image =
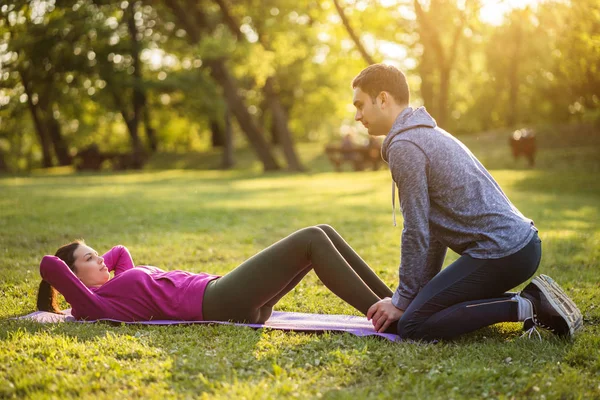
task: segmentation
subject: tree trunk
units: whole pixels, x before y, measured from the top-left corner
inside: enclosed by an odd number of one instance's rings
[[[271,144],[274,146],[278,146],[280,145],[279,134],[277,130],[277,126],[274,121],[271,121],[271,126],[270,124],[269,129],[271,137]]]
[[[46,130],[41,121],[37,108],[28,99],[29,106],[36,129],[42,150],[42,165],[45,169],[53,166],[51,147],[51,143]]]
[[[443,46],[440,33],[435,24],[430,21],[430,13],[438,9],[437,3],[431,0],[429,12],[425,12],[418,0],[414,0],[414,6],[419,26],[419,33],[422,44],[424,48],[424,55],[431,51],[435,58],[435,62],[431,63],[437,67],[439,79],[439,83],[437,97],[437,110],[433,110],[438,125],[443,126],[446,124],[449,110],[449,104],[450,78],[456,57],[458,45],[460,41],[466,22],[465,12],[461,12],[458,25],[456,27],[449,51],[446,53]],[[422,80],[429,79],[430,75],[421,76]]]
[[[375,60],[369,55],[359,38],[354,31],[349,22],[346,16],[344,11],[337,0],[333,0],[334,4],[343,24],[351,38],[354,42],[356,46],[366,63],[370,65],[375,64]]]
[[[278,170],[279,166],[272,154],[262,134],[252,119],[242,99],[238,94],[237,84],[229,74],[223,60],[217,59],[208,59],[205,63],[210,69],[211,77],[221,86],[229,110],[234,115],[247,138],[250,145],[255,151],[265,170]],[[185,8],[176,0],[166,0],[166,4],[173,12],[178,21],[188,34],[188,39],[191,44],[199,44],[201,37],[201,33],[200,29],[208,29],[207,19],[200,9],[198,9],[196,3],[188,1]]]
[[[53,105],[51,100],[47,95],[52,91],[52,87],[47,87],[45,92],[38,92],[38,101],[37,108],[39,112],[40,119],[47,133],[47,136],[53,148],[58,161],[59,165],[64,166],[72,164],[72,158],[69,153],[68,146],[61,132],[61,128],[60,124],[54,116]]]
[[[148,139],[148,142],[150,149],[154,154],[158,149],[158,143],[155,130],[152,126],[151,121],[149,114],[149,109],[145,95],[144,97],[144,113],[143,111],[144,119],[144,123],[146,135]]]
[[[29,83],[23,71],[19,70],[20,77],[27,97],[28,106],[30,110],[36,131],[42,150],[42,164],[44,168],[52,167],[53,163],[52,161],[51,146],[48,134],[42,122],[42,118],[40,117],[38,108],[33,102],[31,88],[29,87]]]
[[[132,146],[131,159],[132,157],[132,166],[137,169],[143,167],[143,154],[144,152],[141,140],[140,139],[138,131],[138,127],[139,123],[136,116],[134,116],[127,120],[127,114],[126,110],[120,110],[125,120],[130,135]]]
[[[64,166],[72,164],[72,158],[69,152],[68,147],[61,132],[61,128],[59,123],[56,119],[53,114],[51,105],[46,111],[46,124],[48,128],[49,135],[53,145],[55,153],[58,159],[59,165]]]
[[[513,44],[514,48],[508,72],[509,98],[507,124],[510,127],[514,127],[518,121],[518,110],[519,74],[518,74],[520,59],[522,35],[521,20],[513,20],[512,25],[517,24],[514,27],[514,36]]]
[[[158,145],[155,131],[151,123],[150,112],[143,80],[142,75],[142,64],[140,58],[140,42],[134,16],[136,11],[137,3],[132,1],[128,7],[127,23],[129,34],[131,38],[131,53],[134,69],[133,76],[134,80],[133,87],[133,106],[135,118],[139,124],[143,118],[145,132],[151,152],[157,151]]]
[[[272,123],[277,135],[278,141],[282,146],[285,157],[288,163],[288,169],[292,171],[303,171],[304,169],[296,153],[291,133],[289,132],[287,120],[287,116],[280,102],[274,87],[273,81],[274,77],[269,77],[266,81],[264,90],[268,101],[272,117]]]
[[[46,87],[46,91],[42,92],[43,91],[38,92],[38,100],[37,109],[39,113],[40,120],[42,123],[52,146],[60,166],[72,165],[72,158],[69,153],[68,146],[61,132],[61,126],[54,116],[53,105],[51,99],[48,95],[52,90],[52,86]]]
[[[228,27],[231,32],[235,35],[237,40],[242,41],[245,37],[243,33],[241,32],[240,27],[238,21],[234,18],[229,9],[229,8],[224,0],[215,0],[219,7],[223,16],[223,21]]]
[[[141,143],[138,132],[138,125],[137,121],[135,117],[131,117],[131,114],[126,111],[128,110],[121,109],[121,113],[127,126],[131,141],[132,145],[132,149],[135,150],[141,147]]]
[[[263,89],[264,94],[270,110],[272,118],[271,132],[273,133],[272,138],[272,144],[277,145],[282,144],[289,171],[303,171],[304,169],[296,153],[293,137],[289,129],[288,119],[287,114],[282,105],[279,94],[275,88],[276,84],[276,79],[275,75],[268,78]],[[219,6],[226,24],[234,35],[240,40],[244,37],[240,29],[240,24],[231,13],[226,3],[226,0],[214,0]],[[270,45],[266,41],[264,36],[258,31],[259,42],[266,50],[270,50]]]
[[[5,154],[0,148],[0,171],[3,172],[8,171],[8,166],[5,160]]]
[[[420,91],[424,106],[428,109],[429,113],[436,114],[436,106],[434,103],[435,96],[434,92],[433,77],[431,54],[427,47],[423,45],[423,52],[419,68],[419,72],[421,80]]]
[[[222,60],[207,60],[206,63],[210,69],[212,78],[222,87],[228,107],[231,109],[231,113],[235,116],[241,128],[245,132],[249,142],[256,152],[266,171],[280,169],[269,148],[268,144],[249,113],[242,99],[238,94],[237,86],[229,74]]]
[[[220,122],[218,120],[211,118],[209,122],[211,133],[211,143],[213,148],[224,147],[225,143],[225,139],[224,134],[222,131]]]
[[[136,1],[132,0],[129,4],[127,11],[127,25],[131,41],[131,54],[133,62],[133,96],[132,100],[133,104],[133,113],[127,124],[131,135],[133,146],[133,151],[132,155],[134,168],[141,168],[143,163],[142,159],[143,155],[143,147],[139,135],[138,128],[140,123],[142,110],[145,102],[145,97],[142,91],[140,52],[140,44],[137,35],[138,33],[134,17],[136,12]]]
[[[440,83],[438,97],[438,104],[436,117],[436,124],[442,127],[445,127],[448,119],[449,111],[449,91],[451,70],[449,66],[444,67],[446,68],[440,68]]]
[[[222,169],[229,169],[235,165],[234,154],[234,150],[233,133],[231,123],[231,115],[226,105],[224,116],[224,144],[222,164]]]
[[[107,82],[107,88],[110,92],[117,108],[121,114],[127,127],[131,142],[132,149],[130,154],[132,161],[132,166],[135,168],[141,168],[143,165],[144,150],[140,138],[138,130],[139,122],[135,113],[135,112],[129,110],[122,98],[123,94],[116,91],[116,87],[109,77],[104,78]],[[121,92],[125,89],[121,88]]]

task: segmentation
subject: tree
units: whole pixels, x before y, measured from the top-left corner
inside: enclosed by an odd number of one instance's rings
[[[302,171],[304,169],[296,153],[293,138],[288,126],[288,116],[281,102],[279,94],[279,86],[276,72],[266,79],[263,89],[265,99],[272,116],[272,127],[277,136],[277,142],[281,143],[288,165],[288,169],[292,171]],[[242,40],[244,36],[240,28],[240,24],[232,14],[225,0],[214,0],[219,6],[226,24],[238,40]],[[266,51],[273,51],[270,44],[261,30],[258,30],[258,41]]]
[[[226,103],[231,112],[236,118],[240,126],[262,163],[266,171],[280,169],[272,154],[264,137],[249,113],[242,99],[238,93],[238,88],[237,84],[225,65],[225,58],[221,56],[212,58],[204,57],[204,63],[210,70],[211,77],[221,86]],[[173,13],[177,22],[187,33],[187,37],[191,44],[199,45],[204,35],[210,35],[214,25],[209,21],[204,11],[195,3],[190,0],[185,1],[185,8],[178,0],[169,0],[165,2]]]
[[[567,104],[556,104],[555,110],[562,114],[567,111],[570,115],[580,118],[586,112],[596,114],[596,120],[600,120],[600,48],[598,44],[600,39],[600,0],[582,0],[575,2],[570,2],[570,7],[562,13],[564,19],[562,29],[556,36],[556,49],[552,53],[555,66],[552,71],[554,92],[567,102]]]
[[[157,150],[159,144],[152,124],[149,105],[147,99],[147,83],[144,77],[141,53],[148,44],[144,37],[143,30],[147,21],[153,18],[153,9],[145,11],[140,1],[134,0],[115,5],[111,2],[104,2],[97,0],[80,7],[81,17],[89,21],[97,20],[97,14],[105,17],[91,28],[96,32],[95,37],[88,50],[94,53],[94,65],[85,72],[106,82],[106,96],[100,95],[95,97],[104,107],[118,111],[123,117],[130,138],[132,167],[142,168],[144,154],[149,151],[153,152]],[[147,146],[142,140],[140,133],[140,126],[144,126],[147,140]]]
[[[430,0],[428,10],[424,9],[419,0],[414,0],[414,8],[417,19],[419,36],[422,47],[422,56],[420,61],[421,93],[425,105],[432,110],[439,125],[446,126],[450,109],[449,100],[451,79],[458,53],[458,47],[463,37],[463,33],[469,25],[469,19],[479,11],[479,5],[477,1],[465,0],[463,9],[457,8],[456,3],[446,0]],[[444,38],[449,38],[449,42],[444,43]]]
[[[5,66],[17,72],[27,100],[31,115],[42,150],[44,168],[53,165],[52,151],[55,154],[60,165],[68,165],[72,162],[66,141],[61,131],[61,126],[56,116],[60,114],[57,97],[60,92],[60,79],[65,71],[65,61],[58,45],[52,41],[52,34],[64,25],[63,21],[49,18],[42,10],[33,10],[27,2],[18,2],[2,10],[3,26],[12,38],[8,43],[8,50],[18,56]]]
[[[352,27],[343,9],[339,3],[339,0],[333,0],[336,9],[341,20],[349,35],[353,41],[366,63],[370,65],[376,63],[372,57],[367,51],[360,39]]]

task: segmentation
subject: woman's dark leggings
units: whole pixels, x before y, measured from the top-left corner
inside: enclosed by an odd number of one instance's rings
[[[314,270],[322,282],[335,294],[365,315],[370,306],[383,298],[392,296],[392,291],[371,269],[331,226],[321,225],[302,229],[281,240],[255,255],[224,276],[210,282],[205,292],[203,300],[203,316],[205,320],[238,321],[261,323],[267,320],[271,314],[273,306],[286,294],[293,289],[310,270]]]
[[[421,340],[448,339],[499,322],[518,322],[518,301],[510,299],[516,294],[507,292],[530,278],[538,268],[541,257],[541,241],[536,233],[525,247],[514,254],[500,259],[477,259],[464,255],[444,269],[422,288],[398,322],[397,330],[402,338]]]

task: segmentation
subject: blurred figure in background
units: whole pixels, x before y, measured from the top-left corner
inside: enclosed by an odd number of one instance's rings
[[[516,130],[511,136],[509,140],[515,162],[521,155],[526,158],[530,167],[535,167],[536,140],[535,131],[525,127],[524,129]]]

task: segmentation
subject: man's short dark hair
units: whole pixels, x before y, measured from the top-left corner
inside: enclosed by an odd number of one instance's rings
[[[353,80],[351,85],[353,89],[359,88],[370,96],[374,100],[383,91],[390,93],[399,105],[409,104],[410,95],[407,81],[404,73],[395,67],[390,65],[380,64],[373,64],[361,71]]]

